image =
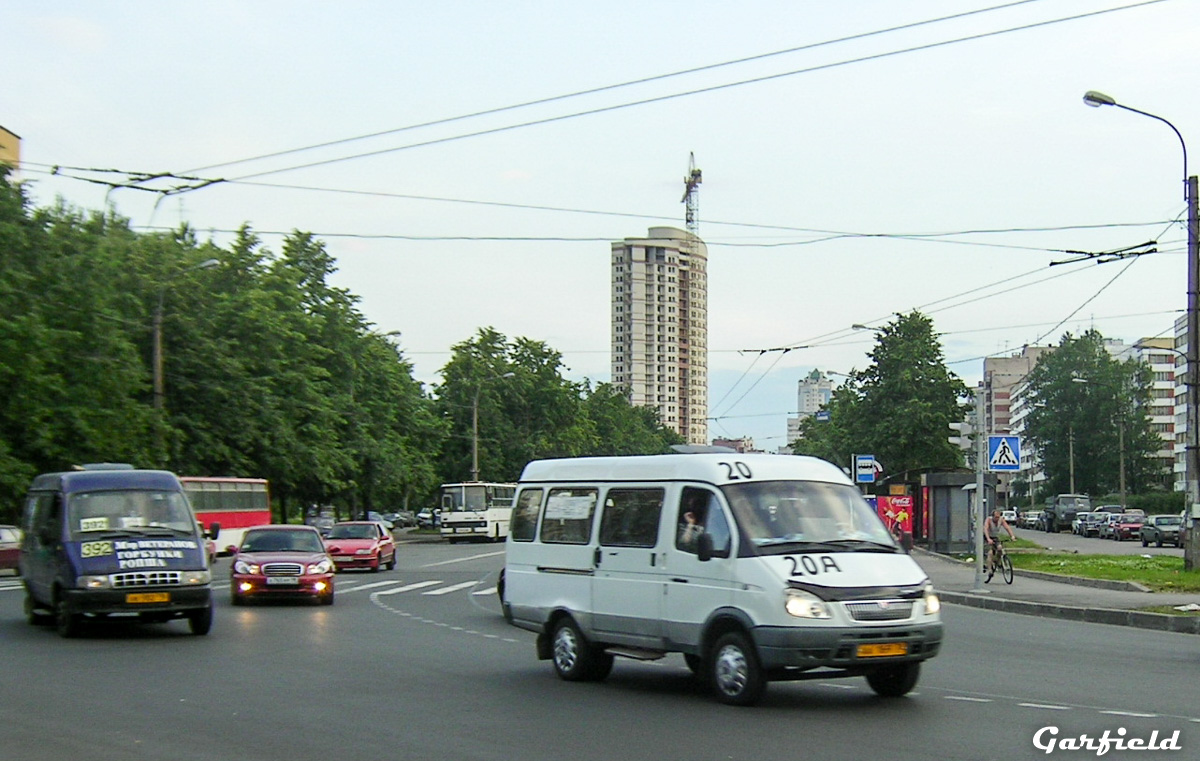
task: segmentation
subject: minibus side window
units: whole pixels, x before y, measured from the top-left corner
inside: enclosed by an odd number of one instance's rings
[[[729,525],[722,511],[716,494],[709,490],[693,487],[685,487],[681,494],[677,524],[676,549],[696,555],[699,537],[703,534],[708,534],[713,541],[713,557],[729,557],[731,549],[731,534]]]
[[[611,489],[607,492],[601,521],[600,544],[608,546],[653,548],[657,542],[659,521],[665,493],[662,488],[650,489]]]
[[[539,489],[526,489],[522,491],[512,514],[510,526],[510,533],[514,541],[528,542],[533,540],[536,532],[537,522],[544,490]]]
[[[549,492],[542,520],[541,537],[543,543],[586,544],[590,541],[592,524],[599,491],[595,488],[575,488],[555,488]]]

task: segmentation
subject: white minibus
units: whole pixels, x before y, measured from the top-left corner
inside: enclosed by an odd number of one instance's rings
[[[863,676],[874,691],[882,696],[903,696],[917,684],[921,663],[937,654],[943,636],[939,601],[924,571],[899,546],[842,470],[822,460],[797,456],[720,453],[558,459],[529,462],[517,487],[500,594],[507,622],[537,634],[537,657],[551,660],[561,679],[598,682],[608,676],[616,655],[649,660],[680,652],[691,670],[708,683],[722,702],[744,706],[758,701],[769,681]]]

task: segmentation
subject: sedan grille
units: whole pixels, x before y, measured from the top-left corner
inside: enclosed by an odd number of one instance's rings
[[[267,576],[299,576],[302,572],[302,565],[297,563],[269,563],[263,565],[263,574]]]
[[[113,588],[147,587],[152,586],[177,585],[181,584],[181,571],[148,571],[146,572],[135,572],[114,574],[111,578]]]
[[[883,600],[878,601],[848,602],[844,604],[854,619],[858,621],[890,621],[911,618],[913,601],[905,600]]]

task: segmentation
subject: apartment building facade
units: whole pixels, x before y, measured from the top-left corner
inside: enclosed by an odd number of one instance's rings
[[[629,238],[611,244],[611,366],[613,384],[629,389],[633,405],[656,407],[664,425],[680,433],[688,444],[708,444],[707,414],[708,386],[707,349],[707,249],[702,240],[691,239],[686,231],[670,227],[652,227],[645,238]]]

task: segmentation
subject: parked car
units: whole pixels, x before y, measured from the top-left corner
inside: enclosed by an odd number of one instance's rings
[[[1122,513],[1107,513],[1103,522],[1098,525],[1098,537],[1104,539],[1113,539],[1113,527],[1122,517]]]
[[[1018,527],[1018,513],[1014,510],[1002,510],[1002,518],[1011,526],[1015,528]]]
[[[417,524],[418,528],[440,528],[440,508],[421,510],[416,516]]]
[[[1156,515],[1148,517],[1140,528],[1139,535],[1143,547],[1147,546],[1152,542],[1158,547],[1162,547],[1164,543],[1170,543],[1177,547],[1181,546],[1180,533],[1182,518],[1178,515]]]
[[[374,511],[368,511],[365,520],[370,521],[378,522],[384,525],[389,532],[394,529],[394,524],[381,513]]]
[[[0,525],[0,570],[18,570],[21,538],[21,532],[16,526],[6,525]]]
[[[415,514],[409,510],[401,510],[396,512],[393,522],[397,528],[409,528],[417,526],[417,520]]]
[[[334,604],[334,584],[335,564],[328,553],[316,528],[302,525],[268,525],[248,529],[232,561],[231,590],[232,605],[242,605],[250,600],[259,598],[311,597],[326,605]]]
[[[1040,512],[1035,510],[1030,510],[1021,514],[1021,528],[1032,529],[1037,528]]]
[[[1112,538],[1118,541],[1140,538],[1140,530],[1145,521],[1145,516],[1140,513],[1123,513],[1112,523]]]
[[[1106,522],[1110,513],[1100,511],[1090,512],[1087,520],[1083,526],[1081,535],[1087,537],[1099,536],[1100,525]]]
[[[1072,522],[1072,532],[1083,537],[1085,534],[1087,522],[1092,513],[1088,512],[1077,512],[1075,518]]]
[[[383,523],[376,521],[348,521],[334,524],[325,540],[325,545],[339,572],[350,569],[367,569],[377,572],[385,566],[390,570],[396,567],[396,545],[390,531]]]

